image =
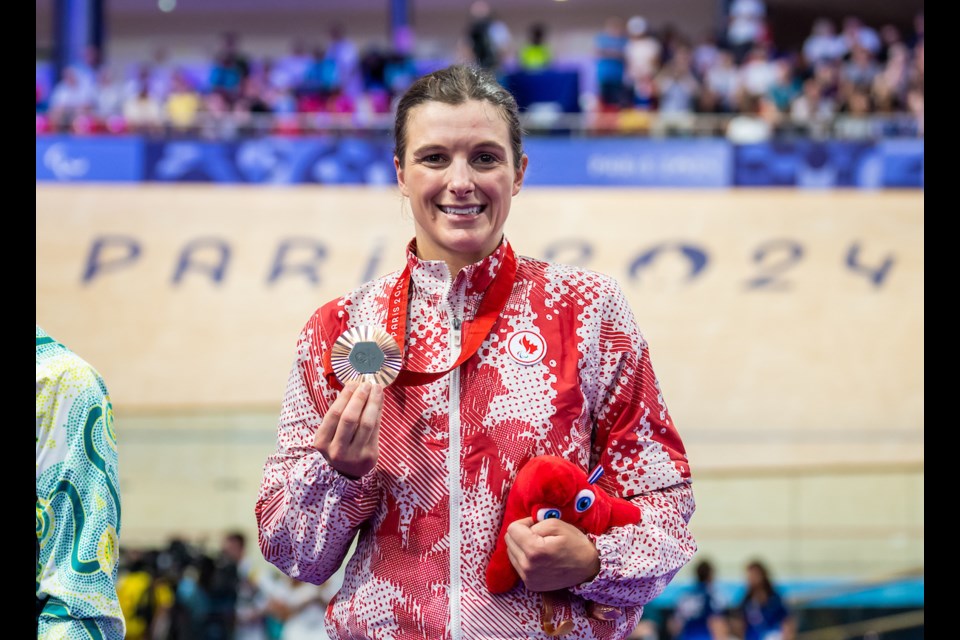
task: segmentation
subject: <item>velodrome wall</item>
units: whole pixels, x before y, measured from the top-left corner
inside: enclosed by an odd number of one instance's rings
[[[695,518],[705,553],[717,552],[722,565],[760,554],[791,573],[896,569],[923,563],[924,295],[922,190],[662,189],[527,187],[515,199],[506,231],[517,250],[525,255],[577,264],[610,274],[620,280],[646,338],[669,406],[687,445],[703,505]],[[126,544],[158,544],[174,533],[216,541],[220,531],[237,526],[255,536],[252,510],[264,458],[273,445],[275,424],[299,329],[317,305],[370,277],[398,268],[414,223],[394,187],[167,184],[38,184],[36,188],[36,321],[96,365],[107,380],[117,413]],[[822,468],[814,478],[790,473]]]

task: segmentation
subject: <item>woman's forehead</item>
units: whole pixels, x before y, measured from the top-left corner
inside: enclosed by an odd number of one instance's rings
[[[421,144],[431,139],[480,137],[485,138],[493,138],[505,145],[509,143],[509,128],[498,107],[486,101],[470,100],[459,104],[452,104],[436,101],[429,101],[416,106],[409,112],[407,125],[408,143],[412,146]]]

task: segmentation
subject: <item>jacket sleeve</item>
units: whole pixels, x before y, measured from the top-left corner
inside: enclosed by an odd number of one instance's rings
[[[81,359],[65,351],[58,370],[37,379],[37,523],[38,548],[36,595],[44,603],[37,620],[37,638],[102,638],[108,640],[121,640],[125,633],[125,622],[116,591],[119,555],[120,507],[117,446],[113,426],[113,410],[107,390],[100,375]]]
[[[620,288],[611,279],[603,303],[601,336],[596,345],[597,374],[589,377],[597,399],[591,465],[601,464],[605,472],[598,483],[609,493],[632,501],[642,509],[640,524],[613,528],[600,535],[588,534],[598,548],[601,568],[595,579],[570,589],[573,593],[591,601],[618,606],[642,606],[661,593],[679,570],[691,560],[696,550],[696,543],[688,528],[695,506],[691,485],[690,471],[684,447],[669,414],[651,364],[649,351]]]
[[[349,479],[333,469],[313,446],[314,436],[325,412],[338,393],[327,384],[322,368],[322,350],[327,347],[320,323],[321,309],[307,324],[298,341],[297,358],[289,377],[278,427],[276,450],[267,459],[255,509],[259,546],[265,559],[290,576],[306,582],[322,584],[340,567],[360,526],[371,517],[378,503],[379,486],[375,470],[358,479]]]

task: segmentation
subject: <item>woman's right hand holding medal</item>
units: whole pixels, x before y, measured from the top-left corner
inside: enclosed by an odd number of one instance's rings
[[[346,384],[323,418],[314,438],[314,446],[337,472],[351,479],[357,479],[372,470],[376,465],[378,458],[380,421],[383,402],[383,387],[376,383],[351,381]]]

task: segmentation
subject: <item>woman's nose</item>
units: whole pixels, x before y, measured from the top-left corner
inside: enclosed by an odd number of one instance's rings
[[[454,160],[449,167],[448,182],[448,189],[458,197],[462,197],[472,192],[474,188],[473,175],[473,171],[466,160]]]

